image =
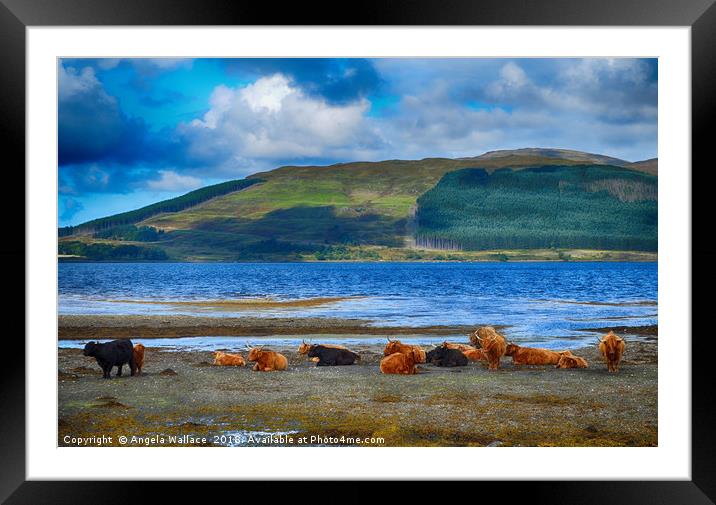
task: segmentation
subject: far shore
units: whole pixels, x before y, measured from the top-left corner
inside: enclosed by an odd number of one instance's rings
[[[74,255],[58,255],[58,262],[63,263],[234,263],[380,263],[388,262],[407,263],[446,263],[477,262],[481,263],[506,262],[520,263],[541,262],[658,262],[658,252],[609,250],[573,249],[509,249],[470,251],[458,251],[431,249],[400,248],[380,246],[350,246],[341,258],[326,257],[321,259],[312,254],[265,254],[260,257],[242,258],[232,255],[217,253],[202,255],[189,255],[167,248],[168,260],[139,260],[128,258],[101,259]],[[60,240],[81,240],[82,237],[64,237]],[[125,242],[132,245],[141,246],[148,244],[139,242]],[[102,241],[108,243],[112,241]]]

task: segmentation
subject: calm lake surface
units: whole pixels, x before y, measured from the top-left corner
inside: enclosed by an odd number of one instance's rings
[[[510,326],[505,332],[512,340],[556,347],[581,341],[593,343],[593,334],[579,329],[620,325],[631,326],[657,324],[657,263],[610,263],[531,262],[523,263],[240,263],[232,264],[156,263],[59,263],[59,314],[178,314],[223,317],[249,316],[268,317],[330,317],[369,319],[373,326],[408,326],[501,324]],[[312,307],[291,307],[241,308],[162,304],[157,302],[224,300],[251,298],[282,300],[308,299],[316,297],[352,297],[338,302]]]

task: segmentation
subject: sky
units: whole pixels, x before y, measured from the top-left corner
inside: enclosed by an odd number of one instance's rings
[[[58,213],[60,226],[72,225],[181,195],[193,189],[286,165],[326,165],[340,162],[477,156],[487,151],[531,147],[575,149],[635,161],[657,157],[657,59],[210,59],[138,59],[61,59],[58,64]]]

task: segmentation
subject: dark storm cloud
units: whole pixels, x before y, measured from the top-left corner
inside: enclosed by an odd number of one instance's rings
[[[58,149],[59,165],[64,165],[98,161],[121,163],[134,163],[147,152],[151,152],[148,127],[142,119],[129,117],[123,113],[117,100],[106,92],[90,67],[79,70],[74,67],[60,67],[58,110]]]

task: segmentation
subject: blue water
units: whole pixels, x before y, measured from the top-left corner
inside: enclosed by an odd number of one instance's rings
[[[657,263],[611,263],[531,262],[527,263],[276,263],[199,264],[193,263],[59,263],[59,314],[179,314],[224,317],[248,316],[271,317],[331,317],[368,319],[375,326],[408,326],[501,324],[509,326],[505,331],[512,340],[557,347],[566,339],[593,342],[593,334],[577,331],[582,328],[657,324]],[[356,298],[316,307],[231,310],[202,307],[118,302],[118,300],[163,301],[220,300],[255,297],[282,300],[343,296]]]

